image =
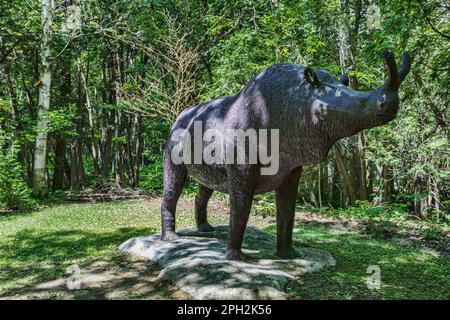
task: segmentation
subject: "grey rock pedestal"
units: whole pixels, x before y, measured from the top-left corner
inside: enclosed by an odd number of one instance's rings
[[[224,257],[227,242],[228,226],[218,226],[215,231],[201,233],[193,229],[178,230],[179,239],[169,242],[161,241],[159,234],[129,239],[119,247],[122,251],[151,260],[159,264],[163,269],[159,275],[161,279],[171,281],[178,287],[191,295],[195,299],[285,299],[283,288],[289,279],[294,279],[303,273],[315,271],[327,267],[335,266],[336,261],[329,253],[309,248],[296,248],[300,254],[299,258],[287,260],[277,259],[274,253],[276,249],[276,237],[251,227],[246,228],[243,251],[248,260],[244,262],[240,261],[226,261]]]

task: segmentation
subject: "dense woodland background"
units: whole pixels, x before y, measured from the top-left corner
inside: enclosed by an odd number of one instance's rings
[[[450,150],[449,135],[450,7],[448,1],[390,1],[242,0],[238,1],[174,0],[3,0],[0,5],[0,207],[18,209],[32,206],[42,197],[64,194],[62,190],[76,191],[88,187],[95,189],[108,185],[162,191],[162,148],[172,123],[182,109],[213,98],[237,93],[249,79],[271,64],[289,62],[323,68],[339,76],[348,72],[352,87],[364,90],[380,86],[386,73],[380,54],[383,48],[392,49],[399,60],[403,50],[410,51],[414,59],[411,73],[401,87],[401,108],[396,120],[385,126],[362,132],[335,145],[324,164],[305,168],[299,190],[299,201],[309,206],[342,208],[350,205],[385,214],[394,211],[442,222],[450,219]],[[258,198],[255,207],[261,212],[269,211],[275,206],[270,195]]]

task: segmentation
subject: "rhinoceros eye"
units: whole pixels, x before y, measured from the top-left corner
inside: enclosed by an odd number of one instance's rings
[[[345,74],[343,75],[342,76],[340,81],[343,85],[348,86],[349,84],[349,76],[347,74]]]

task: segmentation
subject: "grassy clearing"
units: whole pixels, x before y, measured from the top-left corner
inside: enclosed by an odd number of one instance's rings
[[[309,246],[322,249],[331,252],[339,264],[335,269],[308,274],[289,284],[286,289],[294,299],[450,299],[450,261],[448,256],[444,256],[435,249],[414,245],[404,240],[387,240],[353,231],[340,230],[313,224],[303,225],[295,230],[296,246]],[[380,290],[369,290],[367,286],[367,278],[372,274],[367,271],[369,266],[376,266],[380,267],[381,285]],[[274,227],[270,226],[269,230],[274,232]]]
[[[101,299],[167,299],[190,298],[168,283],[161,283],[157,278],[159,269],[156,265],[121,254],[117,248],[119,244],[131,237],[158,232],[160,223],[158,198],[148,201],[135,201],[89,204],[62,204],[31,212],[0,216],[0,298]],[[337,268],[303,276],[287,285],[286,290],[293,299],[325,299],[329,298],[346,299],[450,299],[450,261],[448,256],[424,243],[417,245],[403,239],[385,239],[356,231],[343,229],[331,223],[299,220],[295,230],[295,244],[299,246],[310,246],[328,251],[334,255],[338,262]],[[192,198],[183,198],[176,217],[178,227],[194,226]],[[211,220],[214,225],[228,223],[227,208],[219,200],[210,204]],[[368,290],[366,284],[368,265],[380,265],[382,285],[380,290]],[[71,274],[66,269],[73,264],[80,267],[83,280],[81,290],[68,290],[66,283]],[[253,216],[249,223],[272,233],[276,233],[273,219],[264,219]]]

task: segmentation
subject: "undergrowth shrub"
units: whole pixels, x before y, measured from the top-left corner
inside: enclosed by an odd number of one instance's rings
[[[15,149],[14,147],[4,149],[4,140],[0,139],[0,208],[16,210],[28,209],[32,207],[36,204],[34,199],[32,197],[32,191],[25,182],[22,176],[23,170],[21,164],[17,161]]]
[[[158,154],[156,155],[152,155],[149,159],[150,163],[142,167],[141,172],[140,187],[147,190],[152,190],[158,194],[162,193],[163,189],[163,159],[162,155]]]
[[[163,156],[159,154],[150,156],[150,163],[144,166],[141,170],[140,187],[146,190],[151,190],[157,194],[161,195],[163,191]],[[197,193],[198,187],[197,183],[190,177],[188,176],[186,183],[183,190],[184,194],[189,194],[187,195],[193,196]]]

